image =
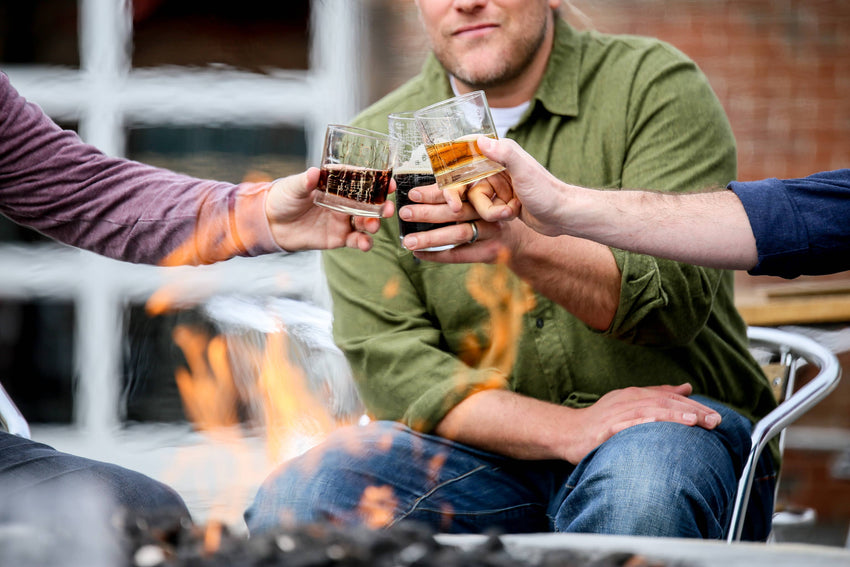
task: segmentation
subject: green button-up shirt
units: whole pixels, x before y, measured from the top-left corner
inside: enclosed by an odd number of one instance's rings
[[[583,408],[614,388],[691,382],[696,392],[723,401],[752,419],[765,415],[775,405],[766,379],[746,348],[745,324],[734,307],[732,274],[612,249],[622,274],[620,302],[609,330],[595,331],[540,293],[525,297],[526,286],[503,266],[443,264],[419,261],[400,246],[396,221],[384,221],[370,253],[342,249],[325,252],[325,268],[333,298],[335,337],[350,361],[364,401],[373,417],[399,421],[428,432],[452,407],[482,388],[501,387],[554,403]],[[654,39],[578,32],[559,19],[553,49],[544,77],[523,119],[507,133],[559,179],[589,187],[685,190],[725,185],[737,175],[734,138],[722,108],[703,75],[692,61],[670,46]],[[417,109],[453,95],[446,72],[431,55],[419,75],[363,112],[354,124],[385,132],[389,112]]]

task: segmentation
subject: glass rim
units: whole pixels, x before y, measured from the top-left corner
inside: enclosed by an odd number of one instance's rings
[[[328,124],[326,130],[327,134],[333,131],[338,131],[354,135],[373,138],[379,141],[389,141],[390,135],[364,128],[342,124]]]
[[[485,107],[489,107],[484,90],[478,90],[445,99],[414,111],[414,116],[418,118],[423,115],[444,107],[464,102],[468,99],[480,97],[484,100]]]
[[[387,115],[388,121],[391,118],[398,120],[415,120],[415,116],[416,110],[412,110],[406,111],[393,112]]]

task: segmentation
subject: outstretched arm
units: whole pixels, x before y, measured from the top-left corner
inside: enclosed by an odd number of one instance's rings
[[[490,200],[488,195],[505,194],[504,188],[492,185],[509,181],[521,203],[518,217],[536,231],[549,236],[568,235],[593,240],[612,247],[709,267],[733,269],[751,269],[757,262],[756,243],[748,218],[739,198],[731,191],[726,190],[679,194],[634,190],[594,190],[566,184],[553,176],[512,140],[481,139],[478,144],[484,154],[508,167],[510,177],[491,177],[471,189],[467,198],[486,220],[506,220],[514,217],[514,209]]]
[[[56,240],[128,262],[170,265],[211,263],[237,256],[252,256],[273,252],[348,246],[365,250],[371,247],[371,236],[379,227],[379,219],[356,218],[312,205],[320,173],[316,168],[270,183],[243,183],[239,185],[190,177],[130,160],[108,156],[84,142],[73,132],[61,130],[39,107],[20,96],[4,74],[0,72],[0,212],[19,223],[33,228]],[[388,202],[382,211],[385,217],[392,215],[392,204]]]

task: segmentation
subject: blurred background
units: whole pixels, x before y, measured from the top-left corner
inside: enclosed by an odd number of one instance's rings
[[[0,0],[0,66],[15,87],[57,121],[104,151],[201,177],[233,181],[278,178],[317,163],[325,124],[343,122],[418,72],[427,49],[413,0],[288,0],[284,2],[203,0]],[[347,419],[359,410],[341,355],[329,344],[328,299],[316,253],[275,256],[208,267],[163,269],[125,264],[53,244],[36,233],[0,217],[0,379],[30,422],[34,437],[68,451],[130,466],[176,485],[201,520],[208,511],[219,477],[202,484],[198,472],[222,468],[222,453],[189,425],[174,380],[176,370],[186,365],[186,356],[171,338],[176,325],[189,324],[253,341],[264,332],[264,316],[270,312],[300,323],[303,334],[292,338],[291,353],[332,394],[328,411]],[[738,143],[739,180],[797,176],[850,166],[850,1],[838,0],[575,0],[565,12],[572,24],[608,32],[656,36],[671,43],[700,64],[728,114]],[[817,509],[818,529],[804,537],[843,546],[850,517],[850,384],[847,378],[837,391],[790,432],[780,497]],[[847,369],[849,344],[843,332],[850,320],[850,276],[787,281],[736,274],[739,306],[749,324],[799,327],[832,344]],[[237,484],[237,498],[246,498],[269,469],[258,440],[248,439],[252,474],[228,471],[226,483]],[[152,313],[144,306],[166,288],[173,306],[164,313]]]

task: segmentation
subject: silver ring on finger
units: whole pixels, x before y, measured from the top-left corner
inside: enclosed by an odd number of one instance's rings
[[[349,216],[349,223],[351,230],[355,232],[358,230],[355,224],[354,216]]]
[[[468,244],[472,244],[476,242],[479,237],[479,230],[475,222],[476,221],[468,221],[468,224],[471,226],[472,230],[472,237],[468,242]]]

